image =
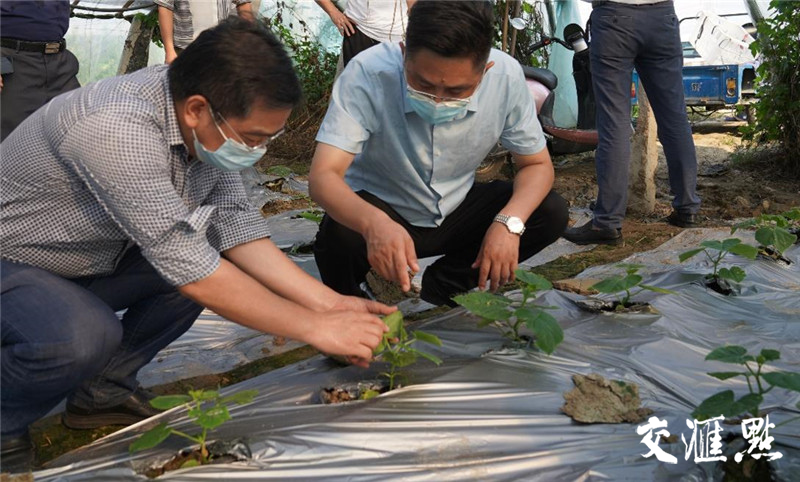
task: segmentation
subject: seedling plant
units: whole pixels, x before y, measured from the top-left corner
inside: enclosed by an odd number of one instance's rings
[[[172,434],[180,436],[200,445],[200,464],[205,464],[209,462],[209,453],[207,447],[207,438],[209,433],[232,418],[227,407],[230,403],[243,404],[251,402],[258,390],[245,390],[222,398],[217,390],[190,390],[187,395],[171,395],[155,397],[149,403],[157,409],[166,410],[179,406],[185,405],[188,411],[188,415],[201,430],[199,435],[193,436],[170,427],[164,422],[144,433],[128,447],[131,453],[155,447],[165,440]],[[191,458],[182,467],[187,467],[199,464]]]
[[[718,361],[738,365],[742,368],[738,371],[710,372],[709,375],[720,380],[725,380],[741,376],[746,379],[749,392],[736,400],[733,390],[724,390],[706,399],[693,411],[692,416],[699,421],[718,416],[733,417],[749,412],[755,419],[760,416],[759,406],[763,401],[763,396],[776,387],[786,389],[791,391],[800,392],[800,373],[780,371],[772,371],[764,372],[765,364],[780,359],[780,351],[772,349],[763,349],[757,356],[749,355],[745,347],[734,345],[716,348],[707,355],[705,361]]]
[[[800,231],[800,208],[795,208],[783,214],[763,214],[757,217],[736,225],[731,228],[731,234],[741,228],[753,227],[756,229],[755,234],[755,238],[759,244],[759,252],[767,256],[782,257],[784,252],[798,240],[798,231]]]
[[[712,240],[707,240],[700,243],[700,247],[685,252],[679,255],[680,262],[683,262],[702,252],[712,264],[713,270],[711,274],[706,275],[706,279],[710,281],[716,282],[718,286],[722,286],[721,280],[725,280],[739,283],[745,278],[746,274],[744,270],[738,266],[734,266],[730,268],[720,268],[719,266],[722,260],[729,254],[736,254],[752,260],[757,256],[758,252],[757,248],[744,243],[738,238],[729,238],[722,241]]]
[[[520,331],[524,325],[535,335],[535,346],[548,354],[552,354],[555,349],[563,340],[563,331],[555,318],[544,310],[553,308],[537,305],[533,303],[538,292],[552,289],[552,284],[543,277],[522,269],[517,269],[514,274],[521,284],[522,300],[518,303],[503,295],[480,291],[475,291],[453,297],[454,301],[482,319],[479,323],[479,327],[493,325],[506,337],[518,344],[528,343]]]
[[[414,331],[409,334],[404,327],[402,312],[397,311],[383,318],[384,323],[389,327],[389,331],[385,333],[379,346],[374,350],[374,354],[389,364],[389,369],[379,374],[389,381],[389,391],[395,388],[400,377],[402,377],[401,369],[416,363],[419,357],[425,358],[437,365],[441,364],[442,360],[433,355],[417,349],[413,346],[417,341],[441,347],[442,343],[437,336],[421,331]],[[360,398],[365,399],[371,398],[379,394],[373,390],[366,390]]]
[[[665,294],[674,294],[674,292],[669,290],[649,285],[643,284],[643,277],[637,272],[645,266],[637,264],[623,263],[616,266],[625,270],[625,275],[613,275],[591,286],[590,288],[603,294],[610,294],[616,296],[618,303],[615,310],[623,310],[630,307],[633,303],[631,299],[645,290]]]

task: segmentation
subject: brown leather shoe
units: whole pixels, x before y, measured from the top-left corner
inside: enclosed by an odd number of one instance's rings
[[[159,414],[162,412],[151,406],[148,401],[154,396],[144,391],[138,390],[121,404],[111,407],[99,409],[84,409],[68,403],[65,412],[62,417],[62,423],[69,428],[76,429],[93,429],[108,425],[130,425]]]

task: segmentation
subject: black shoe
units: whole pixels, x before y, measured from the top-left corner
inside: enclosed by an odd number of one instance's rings
[[[598,228],[593,226],[593,221],[591,220],[581,226],[574,228],[567,228],[562,236],[569,241],[579,245],[596,244],[600,244],[617,245],[621,243],[623,239],[621,229]]]
[[[62,423],[66,426],[73,429],[93,429],[108,425],[130,425],[159,414],[162,411],[153,407],[148,403],[152,396],[148,393],[137,389],[129,398],[119,405],[101,409],[83,409],[68,403],[65,412],[62,417]]]
[[[668,223],[674,226],[685,228],[691,228],[699,226],[700,222],[698,214],[684,213],[676,211],[672,211],[670,215],[666,218]]]
[[[14,437],[4,437],[0,443],[0,472],[15,473],[31,472],[34,459],[34,449],[29,435],[26,431],[24,434]]]

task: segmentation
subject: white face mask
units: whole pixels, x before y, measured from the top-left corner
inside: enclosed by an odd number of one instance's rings
[[[251,167],[267,153],[267,145],[284,132],[283,130],[272,136],[259,146],[251,147],[227,137],[221,129],[216,120],[214,113],[209,106],[214,125],[225,140],[221,146],[214,151],[207,150],[199,141],[193,129],[194,146],[197,156],[201,161],[227,171],[240,171],[248,167]],[[234,133],[236,132],[225,119],[220,116]]]
[[[457,98],[441,98],[412,88],[409,83],[406,75],[406,83],[408,96],[411,106],[417,114],[430,124],[435,125],[451,121],[460,119],[466,116],[468,106],[472,98],[482,82],[483,76],[476,86],[471,96],[463,99]],[[435,99],[441,99],[438,103]]]

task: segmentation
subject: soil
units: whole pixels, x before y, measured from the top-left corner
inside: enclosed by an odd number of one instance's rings
[[[561,410],[576,421],[584,423],[640,423],[654,412],[650,409],[641,407],[638,385],[633,383],[616,380],[610,381],[598,374],[582,375],[577,374],[572,377],[575,388],[564,394],[565,403]]]
[[[647,303],[641,303],[637,302],[624,304],[618,301],[610,301],[593,298],[578,300],[575,302],[582,310],[594,313],[657,313],[654,307]]]
[[[419,298],[419,294],[412,284],[412,289],[408,292],[403,292],[400,286],[396,283],[385,279],[373,269],[370,269],[366,276],[367,285],[376,300],[388,305],[394,305],[408,298]],[[410,272],[408,277],[413,278],[413,276]]]
[[[360,382],[356,384],[350,384],[332,387],[323,388],[320,393],[320,398],[323,404],[338,404],[352,401],[365,400],[379,394],[389,391],[388,383],[380,382]]]
[[[253,457],[248,446],[240,440],[229,442],[213,442],[207,446],[209,456],[209,460],[203,464],[200,448],[182,450],[165,463],[145,469],[142,473],[149,478],[156,478],[168,472],[178,470],[187,466],[223,464],[246,460]]]

